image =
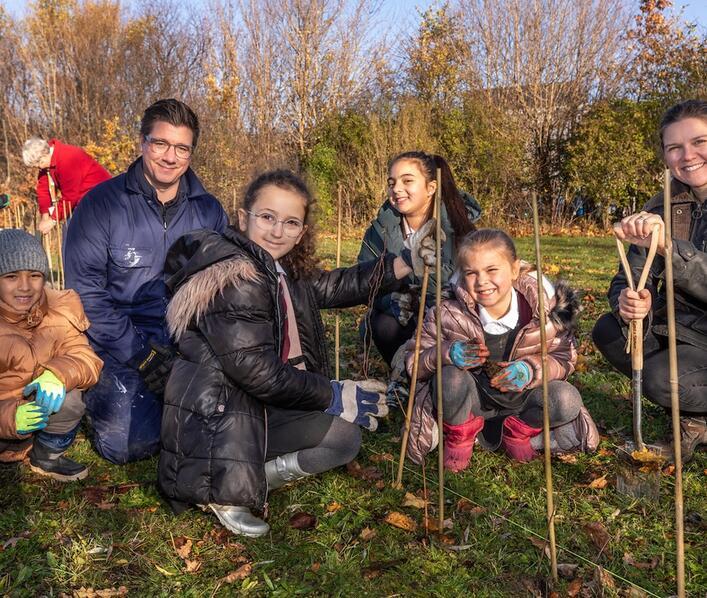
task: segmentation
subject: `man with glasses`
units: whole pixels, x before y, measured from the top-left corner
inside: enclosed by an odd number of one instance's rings
[[[122,174],[96,187],[86,195],[71,219],[66,239],[65,272],[67,286],[79,293],[91,324],[88,334],[91,344],[105,364],[98,384],[85,393],[86,408],[93,431],[94,447],[103,457],[114,463],[126,463],[157,453],[159,445],[163,389],[175,354],[163,319],[168,301],[163,269],[166,252],[174,241],[191,230],[206,229],[223,232],[228,224],[226,214],[217,199],[206,191],[189,165],[199,137],[198,117],[186,104],[174,99],[156,101],[146,109],[141,122],[140,135],[141,156]]]

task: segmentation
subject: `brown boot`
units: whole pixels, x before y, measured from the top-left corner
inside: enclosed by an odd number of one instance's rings
[[[695,451],[699,445],[707,444],[707,417],[703,416],[699,417],[683,417],[680,419],[682,460],[685,464],[692,459]]]
[[[695,417],[680,417],[681,443],[681,456],[683,465],[688,462],[693,458],[695,451],[699,445],[707,444],[707,418],[703,416]],[[674,451],[672,442],[666,441],[662,441],[650,446],[651,450],[655,451],[665,458],[667,462],[673,463],[674,459]]]

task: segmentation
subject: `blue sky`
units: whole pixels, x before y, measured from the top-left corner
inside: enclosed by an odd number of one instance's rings
[[[388,15],[393,14],[400,19],[414,21],[416,14],[415,8],[423,9],[433,4],[441,4],[440,0],[382,0],[384,13]],[[703,0],[674,0],[674,10],[683,10],[687,20],[697,22],[701,29],[707,29],[707,2]],[[28,3],[24,0],[0,0],[0,5],[4,6],[12,16],[21,16],[24,12]],[[186,0],[190,3],[196,5],[207,4],[207,0]],[[130,4],[129,0],[122,0],[126,4]]]

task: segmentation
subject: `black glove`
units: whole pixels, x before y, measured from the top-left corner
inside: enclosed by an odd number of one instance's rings
[[[159,395],[163,395],[168,377],[178,353],[172,346],[167,346],[151,343],[151,350],[147,357],[140,363],[137,369],[144,381],[148,389],[155,394]]]

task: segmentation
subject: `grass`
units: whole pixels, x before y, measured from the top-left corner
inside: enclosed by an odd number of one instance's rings
[[[470,468],[461,475],[447,475],[447,515],[453,524],[444,541],[424,533],[421,510],[402,506],[404,492],[391,488],[396,463],[384,459],[391,454],[397,459],[399,418],[390,422],[387,433],[367,434],[358,461],[364,469],[364,479],[340,469],[275,492],[269,498],[270,535],[254,540],[227,535],[212,516],[193,510],[174,518],[160,497],[156,485],[156,458],[118,468],[98,458],[81,435],[70,456],[92,465],[88,479],[67,486],[35,476],[26,465],[0,467],[0,596],[103,596],[128,594],[132,596],[326,595],[331,596],[462,596],[581,595],[643,595],[630,581],[659,596],[675,594],[673,475],[662,474],[659,502],[652,504],[618,495],[614,486],[617,463],[614,451],[631,432],[629,382],[614,373],[590,343],[591,323],[608,308],[604,295],[617,261],[611,239],[546,237],[542,240],[547,273],[565,278],[584,293],[578,372],[573,377],[604,436],[597,454],[577,456],[576,462],[553,461],[559,563],[578,565],[574,579],[550,582],[549,563],[530,533],[545,534],[545,492],[542,460],[523,465],[512,462],[502,455],[476,451]],[[693,597],[707,594],[705,522],[707,453],[701,453],[684,470],[687,590]],[[342,313],[342,377],[360,377],[364,354],[356,332],[363,308]],[[662,411],[646,402],[644,435],[650,440],[663,436],[670,424]],[[385,523],[386,516],[396,510],[417,522],[417,531],[405,531]],[[407,492],[420,493],[422,484],[420,468],[410,466],[403,477]],[[316,516],[315,528],[302,531],[291,526],[289,518],[299,511]],[[427,461],[433,517],[436,503],[436,452]],[[324,238],[319,249],[326,264],[333,264],[334,240]],[[353,263],[357,249],[356,241],[345,241],[343,263]],[[374,350],[368,373],[383,376],[384,369]],[[588,530],[597,522],[607,535],[594,544]],[[520,255],[532,259],[531,239],[519,240]],[[623,578],[602,577],[591,561]],[[333,340],[334,314],[325,313],[325,323]],[[608,485],[591,489],[589,483],[605,475]]]

